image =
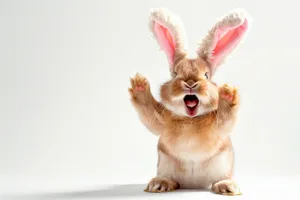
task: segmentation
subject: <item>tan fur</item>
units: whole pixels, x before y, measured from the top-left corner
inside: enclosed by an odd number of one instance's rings
[[[186,32],[182,22],[178,15],[172,13],[169,9],[163,8],[157,8],[151,10],[149,20],[149,28],[152,33],[154,38],[157,39],[154,29],[154,22],[157,21],[169,30],[170,34],[171,34],[176,45],[175,57],[182,56],[187,56],[188,49]],[[246,18],[248,22],[248,30],[251,23],[252,19],[245,9],[238,8],[233,10],[219,19],[217,21],[213,27],[209,30],[207,34],[202,40],[199,47],[196,51],[199,56],[208,63],[210,64],[210,60],[213,56],[213,52],[212,45],[215,39],[215,31],[219,28],[226,27],[238,27],[243,23]],[[227,57],[223,57],[211,70],[211,76],[215,73],[217,67],[224,63]],[[236,47],[232,49],[230,53],[237,49],[238,47],[243,41],[247,34],[243,34],[239,43]],[[176,61],[176,58],[173,59]],[[172,66],[169,67],[172,69]]]
[[[154,178],[152,179],[151,179],[149,184],[145,190],[147,192],[153,192],[158,193],[168,191],[173,191],[179,188],[179,184],[172,180],[164,178]]]
[[[236,27],[242,24],[247,17],[248,22],[251,18],[250,17],[244,9],[239,8],[232,11],[228,14],[220,18],[210,30],[206,36],[204,38],[197,51],[198,54],[202,59],[207,60],[212,57],[212,53],[211,44],[214,42],[215,32],[217,28],[228,26],[232,27]],[[224,62],[226,58],[224,58],[217,64],[218,66],[224,63]],[[237,45],[232,51],[236,50],[238,47]],[[242,38],[241,40],[246,37],[246,33]],[[239,42],[242,43],[242,42],[243,41]]]
[[[131,96],[131,100],[132,104],[138,113],[141,121],[153,134],[158,135],[164,130],[164,126],[162,120],[163,105],[155,100],[152,94],[151,93],[149,85],[147,80],[143,77],[141,75],[137,74],[134,79],[131,79],[131,88],[129,88],[129,92]],[[136,90],[136,88],[139,88],[143,90]]]
[[[194,78],[195,81],[202,81],[203,87],[197,90],[197,94],[217,92],[217,95],[211,95],[210,101],[206,106],[210,106],[212,111],[204,114],[200,114],[192,118],[187,116],[180,116],[166,108],[166,104],[172,104],[172,97],[184,94],[183,88],[177,85],[177,90],[172,90],[178,82],[174,79],[170,81],[161,88],[161,93],[162,103],[157,102],[152,96],[149,84],[145,78],[138,74],[131,80],[131,88],[129,88],[132,102],[138,113],[142,121],[149,130],[160,136],[158,146],[159,159],[157,168],[158,170],[155,184],[151,180],[148,186],[148,190],[156,184],[157,188],[151,192],[161,191],[161,187],[165,188],[165,192],[172,187],[167,184],[175,183],[179,184],[181,188],[210,188],[214,182],[230,179],[233,173],[234,160],[231,141],[229,135],[234,125],[239,104],[239,98],[237,90],[229,85],[225,85],[219,88],[208,80],[203,80],[203,75],[207,70],[207,66],[203,64],[200,60],[184,60],[175,67],[179,72],[176,76],[186,79]],[[210,85],[210,89],[204,85]],[[161,186],[157,185],[159,183],[163,184]],[[187,66],[191,68],[187,70]]]
[[[224,179],[226,180],[219,181],[213,184],[212,189],[212,191],[218,194],[225,195],[233,196],[240,195],[242,194],[238,186],[233,180],[229,179],[228,180]]]
[[[187,47],[187,42],[182,24],[179,18],[166,9],[156,9],[151,12],[149,26],[151,31],[154,33],[154,21],[158,21],[168,29],[173,38],[176,47],[175,54],[170,67],[172,79],[163,84],[160,89],[161,102],[156,101],[151,93],[150,86],[146,78],[138,74],[131,79],[131,86],[129,89],[132,104],[136,110],[143,124],[153,133],[159,136],[158,149],[157,175],[149,183],[145,191],[150,192],[164,192],[171,191],[181,188],[210,188],[218,194],[235,195],[240,194],[239,189],[235,183],[231,180],[234,170],[234,155],[232,145],[230,138],[230,134],[236,122],[239,105],[240,101],[237,89],[231,86],[226,84],[220,87],[212,81],[213,73],[216,71],[207,58],[211,56],[211,49],[210,49],[216,28],[224,25],[235,26],[242,23],[244,19],[241,13],[233,13],[224,18],[213,27],[197,52],[199,56],[195,59],[188,59],[186,51]],[[187,94],[193,94],[197,96],[199,103],[193,116],[189,115],[184,99]]]
[[[149,18],[149,28],[152,33],[154,33],[154,26],[155,22],[155,21],[159,21],[163,26],[167,28],[174,39],[174,40],[176,47],[176,51],[174,60],[175,62],[178,57],[186,56],[187,50],[188,50],[187,39],[185,29],[181,20],[179,16],[175,15],[169,10],[165,8],[159,8],[155,9],[152,9]],[[157,39],[156,35],[154,34],[153,35],[154,38]],[[172,66],[170,66],[171,70]]]
[[[183,96],[186,94],[183,90],[183,82],[191,81],[198,82],[198,88],[194,91],[198,96],[201,103],[198,114],[204,114],[204,110],[210,111],[215,110],[217,106],[218,98],[218,88],[216,84],[211,81],[208,81],[205,76],[206,73],[210,74],[210,70],[206,62],[204,62],[201,58],[193,59],[189,59],[185,57],[182,57],[182,60],[176,62],[174,66],[174,73],[177,74],[173,79],[167,82],[161,86],[160,93],[162,99],[162,103],[167,106],[168,110],[174,111],[173,108],[178,107],[182,108],[184,103],[182,100]],[[185,115],[184,109],[180,109],[182,113],[175,113],[178,115]]]

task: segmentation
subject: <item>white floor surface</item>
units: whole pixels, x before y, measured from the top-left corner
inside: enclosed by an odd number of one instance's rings
[[[146,183],[130,183],[130,181],[126,182],[111,184],[102,184],[89,182],[89,184],[82,183],[81,185],[74,183],[52,184],[49,182],[45,185],[42,184],[38,185],[29,185],[31,184],[15,187],[10,186],[10,188],[5,187],[2,182],[0,200],[20,199],[33,200],[38,199],[65,200],[74,199],[78,200],[99,199],[145,199],[154,199],[171,200],[184,199],[188,200],[197,199],[209,200],[222,199],[265,200],[278,199],[300,199],[300,192],[299,188],[300,184],[300,177],[279,177],[257,178],[239,178],[239,184],[244,195],[232,197],[213,194],[209,191],[185,190],[179,190],[174,192],[154,194],[142,192],[146,185]]]

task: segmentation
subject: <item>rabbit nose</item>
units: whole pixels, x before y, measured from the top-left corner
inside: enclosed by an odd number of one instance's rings
[[[194,88],[198,86],[198,82],[196,82],[192,80],[187,80],[189,81],[184,82],[184,86],[189,89],[190,89]]]

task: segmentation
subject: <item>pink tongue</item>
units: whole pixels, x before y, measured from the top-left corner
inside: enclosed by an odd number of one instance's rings
[[[197,101],[195,100],[188,100],[187,99],[186,104],[188,107],[193,107],[197,105]]]

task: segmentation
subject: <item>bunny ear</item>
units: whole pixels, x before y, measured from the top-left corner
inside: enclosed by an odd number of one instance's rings
[[[151,10],[150,15],[149,27],[161,49],[165,52],[169,62],[171,71],[173,69],[173,65],[177,55],[178,54],[186,53],[187,47],[187,41],[184,27],[179,17],[170,12],[168,9],[162,8],[159,8]]]
[[[223,63],[226,58],[241,42],[249,28],[249,18],[246,13],[243,9],[237,9],[230,13],[217,22],[215,26],[210,30],[208,34],[204,39],[200,47],[197,52],[200,57],[208,62],[210,65],[212,73],[210,74],[212,75],[214,74],[218,66]]]

